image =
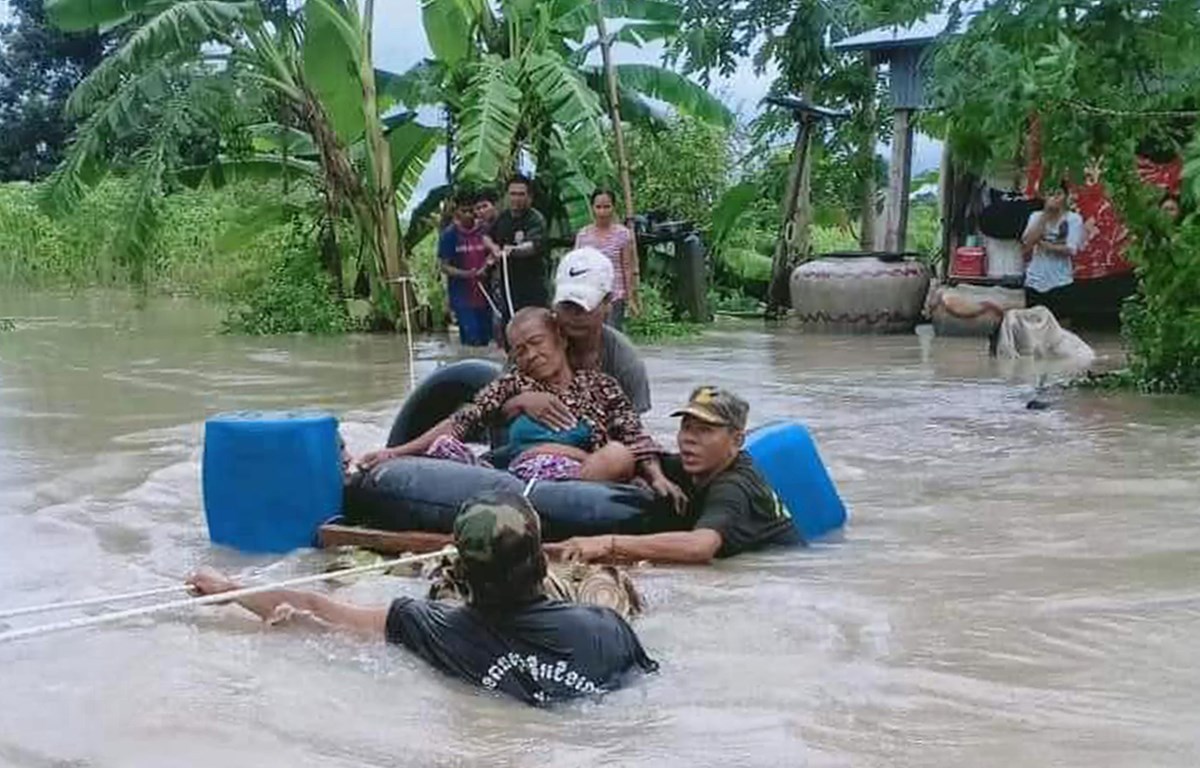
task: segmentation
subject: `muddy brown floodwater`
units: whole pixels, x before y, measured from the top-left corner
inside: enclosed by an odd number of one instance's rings
[[[807,337],[754,325],[730,325],[692,342],[645,349],[656,404],[649,424],[670,439],[669,407],[700,381],[732,386],[752,402],[752,422],[796,418],[809,425],[852,513],[844,541],[803,551],[747,556],[703,570],[660,568],[637,574],[652,609],[635,625],[662,672],[601,700],[541,711],[482,694],[434,673],[403,652],[336,637],[264,629],[233,608],[216,608],[0,645],[0,766],[212,767],[469,766],[1196,766],[1200,753],[1200,408],[1191,400],[1049,391],[1047,411],[1025,410],[1036,383],[1057,373],[991,362],[979,340]],[[237,556],[208,546],[201,508],[198,467],[203,419],[224,409],[317,407],[338,414],[354,449],[380,443],[408,384],[403,342],[391,337],[249,339],[216,335],[214,311],[187,301],[156,301],[136,311],[123,296],[0,295],[0,315],[16,317],[17,329],[0,333],[0,608],[161,586],[203,563],[273,579],[313,570],[319,555],[304,552],[281,560]],[[340,590],[358,601],[420,592],[415,580],[373,576]],[[420,376],[460,353],[444,339],[424,339],[416,351]],[[12,629],[58,616],[8,620]],[[1116,355],[1115,341],[1101,339],[1101,354]]]

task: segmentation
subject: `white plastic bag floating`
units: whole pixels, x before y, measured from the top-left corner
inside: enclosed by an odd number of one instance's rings
[[[996,354],[1000,357],[1016,358],[1026,356],[1040,358],[1075,360],[1084,365],[1090,364],[1095,358],[1095,351],[1077,335],[1062,328],[1051,311],[1042,305],[1030,308],[1007,310],[1000,327],[996,347]]]

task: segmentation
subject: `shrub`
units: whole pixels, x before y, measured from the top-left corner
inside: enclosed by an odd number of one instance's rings
[[[341,333],[353,326],[344,301],[334,293],[331,278],[321,265],[317,251],[294,230],[281,242],[259,242],[262,251],[253,254],[255,267],[226,286],[226,298],[232,305],[222,325],[226,332],[260,335],[301,332],[315,334]]]

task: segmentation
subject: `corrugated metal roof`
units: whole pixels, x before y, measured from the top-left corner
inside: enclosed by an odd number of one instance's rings
[[[893,25],[875,28],[833,43],[834,50],[846,51],[865,51],[895,48],[905,48],[925,46],[947,30],[951,17],[946,13],[933,13],[925,16],[908,25]],[[987,5],[987,0],[975,0],[962,3],[961,11],[962,17],[957,25],[961,28]]]

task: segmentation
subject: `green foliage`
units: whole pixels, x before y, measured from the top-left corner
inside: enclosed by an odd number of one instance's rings
[[[1155,392],[1181,392],[1200,393],[1200,222],[1194,214],[1172,230],[1157,214],[1150,214],[1159,220],[1147,225],[1150,234],[1130,254],[1137,265],[1139,292],[1127,302],[1122,312],[1123,332],[1129,348],[1130,368],[1141,390]]]
[[[242,279],[228,287],[226,298],[232,306],[223,324],[225,332],[257,335],[292,333],[327,334],[344,332],[352,326],[344,301],[332,291],[331,278],[321,265],[319,256],[312,247],[311,239],[296,231],[294,227],[280,239],[260,241],[248,253],[254,266]]]
[[[433,328],[444,328],[449,312],[445,278],[440,269],[440,263],[436,254],[438,235],[435,229],[412,249],[410,265],[415,284],[416,300],[428,317],[426,325]]]
[[[641,282],[638,294],[641,312],[636,316],[626,318],[625,330],[632,339],[642,342],[652,342],[667,339],[690,337],[699,334],[700,328],[699,324],[678,320],[669,297],[671,289],[658,280],[648,279]]]
[[[686,116],[669,119],[664,129],[656,130],[642,128],[631,130],[626,137],[632,176],[635,184],[634,195],[640,212],[661,212],[670,218],[691,221],[699,230],[706,231],[712,226],[713,207],[729,184],[732,171],[732,158],[728,131]]]
[[[1194,108],[1200,100],[1200,16],[1193,1],[1175,0],[1146,4],[1107,0],[1081,4],[1071,0],[1045,0],[1036,3],[1009,1],[993,3],[971,22],[968,32],[945,42],[935,57],[933,96],[943,108],[944,126],[956,157],[975,169],[1007,165],[1020,156],[1029,118],[1035,114],[1040,123],[1048,179],[1067,174],[1078,180],[1093,157],[1106,156],[1112,166],[1132,168],[1138,146],[1148,141],[1179,151],[1190,134],[1188,123],[1161,113]]]
[[[1100,171],[1131,233],[1128,257],[1138,266],[1139,294],[1123,311],[1123,330],[1129,346],[1132,373],[1141,388],[1152,391],[1200,391],[1200,226],[1191,218],[1170,229],[1155,208],[1159,192],[1145,188],[1134,176],[1138,154],[1178,155],[1196,132],[1195,109],[1200,103],[1200,15],[1190,0],[1134,4],[1119,0],[1103,0],[1082,4],[1069,0],[1045,0],[1035,3],[1007,1],[993,3],[971,23],[968,33],[946,42],[936,56],[933,93],[943,107],[941,122],[957,158],[977,170],[1004,166],[1020,158],[1032,115],[1037,117],[1047,180],[1065,176],[1079,180],[1089,167]],[[1200,166],[1189,164],[1191,182],[1200,177]]]
[[[599,15],[620,20],[617,38],[636,45],[670,38],[677,30],[681,11],[676,3],[665,0],[559,0],[555,2],[455,0],[423,0],[423,22],[436,60],[423,62],[404,75],[387,79],[384,90],[410,107],[432,104],[446,109],[455,130],[455,174],[461,182],[493,184],[514,172],[523,156],[532,158],[539,172],[538,203],[557,234],[578,228],[588,221],[587,199],[597,183],[610,183],[615,173],[604,130],[608,117],[606,80],[598,67],[586,63],[595,41],[583,42],[595,34]],[[624,65],[618,68],[618,89],[625,119],[650,120],[649,97],[672,104],[680,112],[724,125],[732,124],[732,113],[697,84],[668,70],[648,65]]]
[[[8,0],[10,23],[0,25],[0,182],[23,179],[34,180],[47,174],[59,163],[72,123],[62,114],[66,99],[79,81],[99,63],[111,38],[96,34],[66,35],[47,23],[41,0]]]
[[[226,186],[222,190],[180,191],[162,200],[161,224],[149,253],[145,289],[156,294],[187,294],[220,301],[229,295],[235,284],[259,267],[258,260],[284,244],[292,215],[274,214],[271,225],[240,231],[231,226],[251,211],[261,217],[269,204],[279,207],[280,192],[278,186],[253,183]],[[25,183],[0,185],[0,281],[37,288],[130,287],[135,283],[129,262],[116,257],[111,246],[124,226],[122,216],[138,189],[133,179],[111,178],[101,183],[74,213],[60,218],[49,218],[37,208],[37,189]]]

